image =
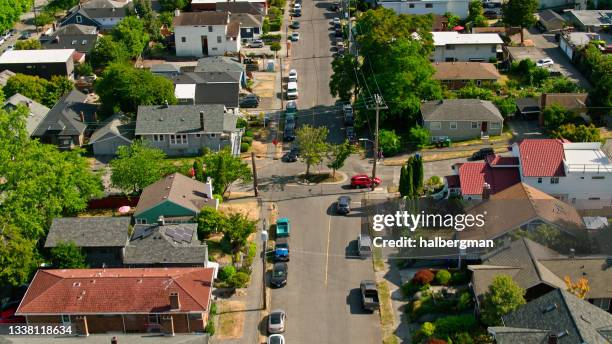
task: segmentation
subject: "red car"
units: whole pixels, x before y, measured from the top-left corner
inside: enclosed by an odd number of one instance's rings
[[[15,313],[19,304],[18,302],[12,302],[3,306],[0,312],[0,324],[7,323],[26,323],[25,317],[21,316],[15,316]]]
[[[373,178],[367,175],[357,175],[352,177],[351,178],[351,187],[355,188],[368,187],[368,188],[373,186],[371,185],[377,186],[381,184],[381,179],[377,177]]]

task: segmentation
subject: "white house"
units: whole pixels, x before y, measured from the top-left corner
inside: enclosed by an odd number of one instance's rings
[[[599,209],[612,206],[612,162],[603,151],[599,142],[587,143],[570,143],[555,139],[527,139],[518,144],[514,144],[512,148],[513,155],[520,159],[520,174],[522,182],[537,188],[561,200],[571,204],[578,209]]]
[[[175,34],[176,56],[191,56],[196,57],[222,55],[226,53],[237,53],[240,49],[240,22],[230,21],[230,12],[190,12],[182,13],[177,10],[173,21]]]
[[[498,58],[498,54],[502,54],[502,46],[503,42],[500,36],[495,33],[461,34],[457,32],[451,31],[449,32],[432,32],[434,44],[434,52],[431,58],[432,62],[455,62],[459,61],[466,62],[486,62]]]
[[[419,0],[413,1],[391,0],[379,0],[378,4],[386,8],[392,9],[399,14],[408,14],[419,15],[432,14],[443,15],[448,12],[452,13],[458,16],[462,19],[465,19],[468,15],[469,0]]]
[[[562,51],[567,55],[570,60],[572,60],[575,52],[579,49],[588,44],[593,40],[599,40],[601,39],[600,35],[596,33],[578,32],[568,32],[560,35],[559,46]]]

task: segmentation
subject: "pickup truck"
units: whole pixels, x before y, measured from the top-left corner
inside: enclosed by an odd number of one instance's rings
[[[379,302],[379,298],[377,288],[375,281],[371,280],[363,280],[360,284],[361,293],[362,297],[363,307],[366,310],[372,311],[378,310],[380,306]]]
[[[276,223],[276,237],[288,237],[290,234],[290,225],[289,220],[290,219],[282,217],[284,218],[279,218]]]

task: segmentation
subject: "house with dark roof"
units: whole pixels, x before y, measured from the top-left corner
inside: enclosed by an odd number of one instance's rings
[[[72,242],[83,250],[86,255],[88,264],[93,267],[112,266],[121,266],[123,258],[123,251],[128,241],[128,235],[131,221],[130,217],[67,217],[65,218],[55,218],[52,223],[47,236],[44,247],[47,249],[51,249],[62,243]]]
[[[246,86],[246,76],[244,65],[240,63],[232,58],[224,56],[214,56],[199,59],[195,68],[191,71],[175,74],[169,78],[175,83],[175,95],[180,104],[223,104],[228,108],[238,108],[240,91]]]
[[[545,344],[549,343],[568,344],[582,343],[597,344],[606,344],[612,342],[612,315],[577,297],[573,294],[563,289],[556,289],[519,307],[510,313],[502,316],[502,326],[489,327],[488,331],[494,338],[497,344]]]
[[[520,182],[520,176],[518,168],[519,162],[517,158],[511,157],[504,157],[496,155],[486,157],[484,162],[468,162],[455,164],[452,168],[455,173],[454,175],[445,176],[445,188],[449,191],[449,195],[461,196],[464,200],[481,200],[485,191],[488,195],[492,195],[502,191]],[[485,184],[489,188],[485,190]]]
[[[240,22],[232,20],[229,12],[181,12],[177,10],[174,17],[173,23],[175,38],[176,55],[196,57],[224,55],[227,53],[235,53],[239,51],[241,43],[240,26]]]
[[[216,2],[215,7],[215,11],[226,11],[232,13],[242,13],[254,15],[265,15],[265,6],[263,10],[260,6],[257,6],[255,2],[245,1],[224,1],[222,2]]]
[[[93,26],[102,31],[107,31],[113,28],[122,20],[129,15],[132,8],[131,2],[127,2],[108,0],[92,0],[78,5],[69,10],[67,14],[60,23],[60,27],[72,24],[76,24],[89,26]]]
[[[58,270],[50,269],[38,270],[28,288],[15,314],[26,317],[27,323],[50,323],[55,324],[72,323],[73,335],[87,336],[98,333],[139,333],[156,332],[163,335],[172,336],[176,333],[202,333],[206,326],[211,306],[214,269],[198,267],[175,267],[167,268],[67,269]]]
[[[248,13],[233,13],[233,11],[230,15],[231,21],[240,23],[240,36],[243,43],[245,43],[251,40],[256,39],[263,33],[263,15],[256,15]]]
[[[248,13],[243,11],[248,8],[250,10],[254,9],[258,10],[261,14],[266,15],[269,3],[265,0],[248,0],[230,1],[220,2],[217,0],[191,0],[191,11],[225,11],[241,13]],[[233,5],[227,5],[229,4],[235,4]]]
[[[538,22],[546,31],[551,32],[557,32],[562,30],[566,25],[566,21],[561,15],[550,9],[548,9],[538,13]]]
[[[501,135],[503,127],[503,118],[500,112],[492,102],[478,99],[446,99],[444,100],[427,101],[421,104],[421,111],[424,127],[430,131],[432,139],[439,138],[450,138],[453,140],[461,140]]]
[[[45,35],[40,38],[43,49],[74,49],[78,52],[85,53],[89,53],[95,47],[98,37],[98,31],[97,27],[78,24],[70,24],[59,27],[56,31],[49,35]]]
[[[28,115],[26,119],[26,130],[30,136],[38,126],[45,118],[51,109],[29,98],[24,96],[19,93],[16,93],[5,101],[3,105],[3,108],[10,111],[15,109],[19,106],[25,106],[28,110]]]
[[[18,73],[37,76],[48,79],[54,76],[64,76],[70,79],[74,79],[74,64],[73,57],[75,53],[75,49],[47,49],[43,50],[15,50],[5,51],[0,57],[0,70],[7,69],[14,73]]]
[[[532,119],[538,118],[541,111],[540,104],[540,99],[533,97],[528,97],[526,98],[518,98],[514,101],[517,107],[517,113],[524,118],[534,118]]]
[[[201,104],[197,105],[170,105],[138,106],[135,135],[150,142],[152,146],[160,149],[171,156],[199,155],[205,147],[215,152],[228,146],[233,154],[239,154],[242,133],[240,129],[236,128],[237,116],[228,110],[221,104]]]
[[[125,116],[120,114],[116,114],[101,122],[99,128],[94,131],[89,140],[89,142],[92,146],[94,155],[99,156],[115,156],[120,146],[126,146],[131,144],[134,137],[135,123]]]
[[[553,105],[558,105],[568,110],[570,110],[581,116],[586,116],[587,110],[588,110],[587,105],[588,93],[543,93],[540,98],[540,107],[542,110]],[[544,122],[543,113],[541,113],[539,118],[539,122],[540,126],[544,126]]]
[[[130,267],[159,266],[206,266],[208,258],[208,252],[206,244],[203,244],[198,240],[196,223],[166,223],[163,215],[157,223],[149,224],[136,224],[132,235],[125,249],[124,264]]]
[[[31,136],[40,139],[40,142],[58,145],[62,149],[70,149],[81,146],[85,143],[86,138],[90,135],[93,130],[92,124],[97,123],[97,115],[98,105],[94,104],[86,103],[87,95],[84,94],[74,89],[61,98],[53,107],[42,122],[37,126]]]
[[[449,89],[459,89],[471,82],[478,86],[495,83],[502,77],[493,63],[477,62],[435,62],[431,64],[435,70],[433,77],[433,79],[438,80]]]
[[[213,197],[213,190],[211,182],[203,183],[178,173],[173,173],[150,185],[143,190],[134,213],[134,217],[136,224],[156,224],[161,216],[166,223],[179,223],[190,222],[200,211],[204,207],[211,207],[217,209],[219,203],[217,199]]]

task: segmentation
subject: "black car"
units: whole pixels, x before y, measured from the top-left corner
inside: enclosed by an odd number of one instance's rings
[[[493,148],[483,148],[478,151],[472,154],[472,155],[469,160],[473,161],[486,159],[485,158],[489,155],[493,155],[495,154]]]
[[[294,21],[290,24],[290,28],[295,29],[299,29],[300,27],[300,23],[298,21]]]
[[[329,8],[330,10],[335,12],[339,10],[340,8],[340,4],[338,2],[334,2]]]
[[[351,105],[350,104],[346,104],[343,106],[344,120],[345,125],[349,126],[353,126],[354,124],[354,120],[353,109]]]
[[[276,287],[282,287],[286,285],[287,281],[288,271],[288,267],[287,263],[281,262],[274,264],[270,281],[271,286]]]
[[[349,213],[350,213],[350,204],[351,200],[350,197],[346,196],[342,196],[338,198],[336,205],[336,213],[338,214],[345,215]]]
[[[298,148],[296,147],[292,147],[290,151],[288,152],[283,156],[283,160],[286,162],[296,162],[298,159]]]
[[[345,130],[346,137],[351,143],[357,141],[356,134],[354,127],[351,126],[347,126]]]
[[[239,106],[242,108],[255,108],[259,106],[260,98],[260,97],[254,94],[250,94],[245,96],[240,99]]]
[[[292,125],[286,125],[284,129],[283,136],[283,140],[286,141],[294,141],[295,139],[295,127]]]

